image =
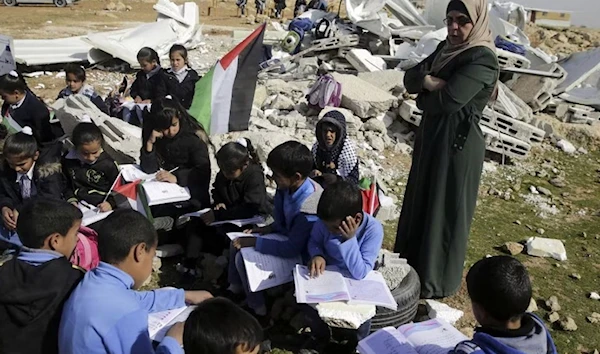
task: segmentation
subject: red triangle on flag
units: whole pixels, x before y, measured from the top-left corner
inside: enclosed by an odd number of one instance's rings
[[[122,183],[121,178],[119,178],[113,189],[113,191],[133,200],[137,199],[137,186],[140,184],[141,180],[137,180],[133,182],[125,184]]]

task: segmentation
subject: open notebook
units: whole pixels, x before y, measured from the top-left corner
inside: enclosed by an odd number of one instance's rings
[[[346,301],[352,304],[366,304],[379,306],[388,308],[393,310],[397,310],[397,303],[393,297],[382,275],[378,272],[372,270],[363,280],[358,280],[345,277],[333,268],[327,268],[323,274],[315,278],[311,278],[309,274],[309,270],[306,266],[296,265],[294,272],[294,279],[296,291],[296,298],[298,303],[307,303],[311,304],[329,302],[342,301]]]
[[[79,202],[78,207],[83,215],[82,222],[82,226],[87,226],[95,223],[104,219],[110,215],[113,211],[104,212],[100,212],[98,208],[90,205],[84,202]]]
[[[252,225],[263,224],[266,220],[261,216],[256,216],[246,219],[238,219],[230,220],[216,221],[210,224],[210,226],[216,226],[226,224],[232,224],[236,226],[241,227],[248,225]],[[210,208],[206,208],[200,210],[182,215],[180,218],[189,217],[199,217],[211,210]]]
[[[150,338],[155,341],[162,341],[169,329],[177,322],[184,322],[195,308],[195,306],[189,306],[161,312],[150,313],[148,317],[148,326]]]
[[[463,341],[468,340],[466,336],[461,333],[455,328],[443,320],[439,319],[433,319],[424,322],[408,324],[402,326],[397,329],[391,327],[387,327],[372,334],[359,342],[358,349],[359,353],[364,354],[447,354],[454,349],[456,345]]]
[[[156,173],[150,174],[144,173],[138,165],[130,164],[125,164],[119,166],[121,173],[121,175],[126,182],[133,182],[137,180],[143,180],[143,181],[155,179],[156,177]]]
[[[179,186],[178,184],[148,180],[143,183],[142,186],[145,192],[149,206],[173,203],[190,200],[191,196],[188,188]]]
[[[302,262],[301,256],[297,256],[292,258],[283,258],[265,254],[258,252],[252,247],[241,248],[241,252],[247,272],[250,291],[255,292],[281,285],[293,281],[293,274],[294,268],[297,264]],[[258,237],[284,241],[288,238],[286,236],[275,234],[269,234]]]

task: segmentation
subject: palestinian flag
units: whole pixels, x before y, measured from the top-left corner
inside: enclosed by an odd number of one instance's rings
[[[112,194],[115,199],[118,208],[129,208],[135,210],[143,215],[153,222],[153,218],[147,201],[145,192],[142,186],[141,179],[130,183],[124,183],[119,173],[112,190]]]
[[[251,113],[259,67],[263,57],[263,38],[266,24],[263,24],[215,64],[211,70],[207,73],[196,83],[194,97],[189,112],[204,128],[210,135],[226,133],[232,131],[238,131],[247,130]]]

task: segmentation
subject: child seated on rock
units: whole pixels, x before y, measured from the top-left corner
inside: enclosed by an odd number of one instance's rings
[[[21,210],[20,218],[26,222],[19,222],[17,228],[23,247],[16,257],[2,265],[0,269],[0,353],[26,353],[31,354],[58,353],[58,332],[63,306],[69,295],[84,276],[84,272],[71,264],[68,259],[74,251],[78,238],[77,234],[81,223],[82,213],[75,207],[64,201],[39,198],[25,204]]]
[[[256,319],[229,300],[224,298],[215,298],[204,301],[192,312],[185,323],[183,343],[187,353],[204,354],[258,354],[263,337],[263,330]]]
[[[245,247],[254,247],[258,252],[285,258],[300,256],[307,259],[306,247],[313,225],[317,221],[316,212],[316,202],[322,189],[317,183],[308,178],[312,165],[312,157],[308,148],[297,141],[288,141],[274,148],[268,156],[267,165],[273,172],[273,177],[277,185],[277,190],[274,201],[274,222],[270,226],[259,228],[254,228],[252,232],[261,234],[276,233],[287,236],[287,240],[281,241],[257,237],[241,237],[233,240],[229,265],[229,290],[235,294],[246,293],[248,305],[258,316],[265,316],[267,311],[264,298],[262,292],[251,292],[248,286],[245,268],[241,254],[238,250]],[[315,205],[309,205],[314,199]]]
[[[315,163],[315,169],[312,174],[317,182],[324,186],[334,183],[338,180],[345,180],[358,185],[359,177],[359,162],[354,145],[347,137],[346,126],[346,120],[343,114],[335,109],[326,113],[322,119],[317,123],[315,134],[318,141],[313,145],[312,152]]]
[[[468,354],[499,353],[508,354],[531,353],[541,353],[556,354],[556,349],[549,332],[540,318],[526,311],[530,303],[532,292],[529,276],[525,266],[516,259],[508,256],[498,256],[481,259],[469,270],[466,281],[474,315],[480,325],[475,331],[473,339],[458,344],[453,353],[460,354]]]
[[[381,223],[370,215],[362,211],[362,196],[358,186],[345,181],[341,181],[329,186],[323,193],[319,201],[317,213],[319,219],[314,226],[308,244],[308,252],[311,259],[308,265],[311,276],[317,277],[324,272],[326,266],[336,266],[343,275],[359,280],[367,276],[373,269],[383,241],[384,232]],[[315,337],[324,340],[329,339],[329,328],[310,307],[311,330]],[[366,321],[358,330],[357,339],[361,340],[369,334],[370,326],[370,321]]]
[[[99,231],[98,248],[102,262],[98,267],[88,272],[67,301],[64,308],[59,331],[59,345],[60,353],[68,354],[75,353],[112,353],[116,354],[145,353],[155,353],[148,331],[148,314],[200,303],[213,296],[204,291],[185,291],[181,289],[169,288],[146,291],[136,291],[150,277],[158,240],[156,231],[152,225],[142,214],[130,209],[120,209],[112,213],[102,225]],[[156,349],[156,353],[184,353],[182,348],[183,334],[183,322],[173,326]]]
[[[67,86],[62,90],[60,92],[57,99],[65,98],[72,95],[79,94],[83,95],[89,98],[96,107],[104,113],[109,114],[108,108],[101,97],[95,92],[94,88],[86,83],[86,71],[81,65],[70,63],[65,65],[64,71],[66,75],[65,80]]]

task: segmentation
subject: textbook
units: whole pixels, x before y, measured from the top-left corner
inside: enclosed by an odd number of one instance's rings
[[[372,334],[359,342],[358,348],[359,354],[447,354],[453,350],[458,343],[469,339],[451,325],[441,319],[433,319],[427,321],[416,323],[407,324],[396,329],[392,327],[386,327]]]
[[[232,224],[236,226],[241,227],[248,225],[263,224],[266,220],[261,216],[256,216],[246,219],[238,219],[230,220],[216,221],[210,224],[210,226],[215,226],[227,224]],[[189,217],[199,217],[211,210],[210,208],[206,208],[200,210],[182,215],[180,218]]]
[[[182,187],[177,184],[173,183],[153,181],[147,181],[141,184],[146,194],[146,195],[149,206],[173,203],[190,200],[191,196],[187,187]]]
[[[156,178],[156,173],[151,174],[147,174],[141,170],[141,169],[138,165],[130,164],[125,164],[119,166],[121,173],[121,175],[126,182],[133,182],[139,180],[145,181],[148,180],[152,180]]]
[[[298,303],[305,303],[312,304],[341,301],[346,301],[352,304],[363,304],[374,305],[388,308],[393,310],[397,310],[397,303],[390,291],[382,275],[376,271],[371,271],[363,280],[358,280],[345,277],[334,267],[327,267],[323,274],[311,279],[308,267],[300,265],[296,265],[294,272],[294,280],[296,292],[296,298]]]
[[[230,233],[226,233],[226,234],[231,241],[241,237],[260,237],[260,234],[256,233],[235,232],[228,232]]]
[[[177,322],[184,322],[195,308],[195,306],[188,306],[180,308],[148,314],[148,326],[149,334],[151,339],[158,342],[162,341],[169,329]]]
[[[300,256],[291,258],[283,258],[271,255],[263,254],[257,251],[252,247],[246,247],[241,249],[241,253],[243,258],[247,273],[249,287],[252,292],[256,292],[291,282],[294,278],[293,273],[295,265],[303,262]],[[288,240],[286,236],[275,234],[266,234],[258,237],[283,241]]]

